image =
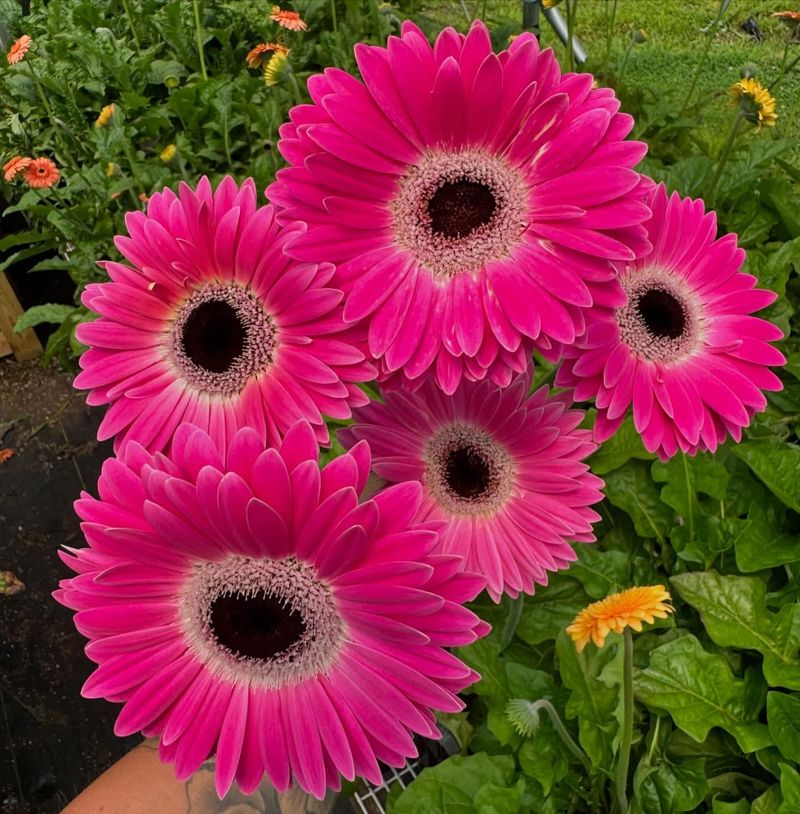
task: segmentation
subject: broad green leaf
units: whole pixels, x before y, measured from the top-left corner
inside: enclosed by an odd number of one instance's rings
[[[726,659],[722,656],[706,652],[694,636],[687,635],[654,649],[651,654],[649,667],[638,672],[635,679],[635,690],[639,698],[651,708],[670,712],[676,725],[699,742],[704,740],[712,727],[719,726],[733,735],[744,752],[749,753],[770,744],[770,737],[766,727],[756,721],[759,710],[750,708],[746,681],[735,678]]]
[[[633,784],[635,800],[642,814],[671,814],[675,812],[694,811],[706,795],[708,791],[705,768],[705,759],[693,759],[674,762],[662,757],[651,766],[645,758],[638,766],[634,775]]]
[[[659,492],[650,475],[648,463],[639,461],[631,461],[605,476],[606,484],[605,492],[610,502],[627,513],[633,521],[636,531],[640,536],[657,538],[660,542],[664,542],[668,531],[673,524],[674,512],[661,500]]]
[[[514,759],[510,756],[491,756],[485,753],[466,756],[454,756],[435,766],[424,769],[416,780],[408,786],[390,806],[390,814],[451,814],[456,810],[461,814],[477,814],[476,799],[482,788],[489,786],[502,789],[511,788],[514,771]]]
[[[513,787],[502,787],[492,783],[488,783],[481,787],[475,797],[474,802],[476,814],[519,814],[522,796],[525,788],[524,782],[521,778]]]
[[[579,611],[589,604],[589,599],[577,581],[560,573],[552,577],[549,585],[541,588],[531,597],[526,598],[522,615],[516,630],[516,635],[530,645],[536,645],[550,639],[555,639],[560,631],[570,624]]]
[[[800,560],[800,541],[797,534],[784,531],[785,522],[783,518],[786,512],[785,506],[767,494],[762,493],[753,497],[746,520],[734,519],[728,521],[734,532],[734,543],[737,567],[742,571],[751,572],[783,565]]]
[[[750,814],[751,809],[750,804],[745,798],[734,802],[725,801],[715,798],[712,802],[712,814]]]
[[[780,788],[782,797],[782,802],[778,810],[778,814],[798,814],[800,811],[800,774],[788,764],[781,764]]]
[[[619,730],[618,713],[620,706],[623,655],[619,637],[615,635],[610,636],[604,648],[600,649],[591,644],[579,655],[573,642],[563,630],[556,641],[556,651],[562,683],[572,691],[565,710],[566,718],[578,718],[580,743],[590,758],[593,765],[606,767],[612,764],[614,752],[614,742]]]
[[[800,764],[800,695],[775,692],[770,692],[767,697],[767,721],[770,733],[776,745],[785,758]]]
[[[545,720],[532,735],[526,738],[517,755],[521,770],[530,777],[536,780],[542,788],[544,796],[549,795],[555,783],[559,782],[566,774],[569,769],[569,764],[560,745],[559,737],[548,720]]]
[[[752,802],[751,810],[751,814],[776,814],[779,810],[782,799],[780,788],[778,784],[771,786],[762,794]]]
[[[733,447],[732,451],[749,465],[752,470],[781,501],[795,511],[800,512],[800,447],[789,444],[778,444],[762,441],[748,441]]]
[[[43,323],[49,323],[60,324],[69,316],[76,312],[75,306],[53,303],[34,306],[26,310],[18,319],[14,327],[15,332],[19,332]]]
[[[719,501],[724,500],[728,478],[728,474],[724,467],[711,456],[706,454],[691,458],[680,453],[666,463],[655,462],[651,469],[654,480],[665,484],[661,491],[661,500],[675,510],[679,524],[671,533],[671,542],[681,557],[691,561],[704,563],[714,558],[718,553],[731,545],[722,536],[719,518],[706,513],[701,506],[698,494],[703,493]]]
[[[633,424],[632,418],[628,417],[612,437],[601,444],[599,448],[589,459],[589,463],[594,474],[603,475],[621,466],[631,458],[650,460],[655,458],[655,454],[647,452],[642,443],[640,435],[636,430]]]
[[[600,599],[625,587],[629,584],[629,558],[623,551],[601,551],[595,545],[577,546],[578,559],[570,565],[569,574],[580,582],[591,599]]]
[[[763,670],[769,685],[800,689],[800,604],[787,604],[777,614],[766,609],[766,586],[758,577],[724,576],[713,571],[684,574],[670,578],[682,598],[698,610],[708,633],[714,642],[722,646],[757,650],[764,655]]]

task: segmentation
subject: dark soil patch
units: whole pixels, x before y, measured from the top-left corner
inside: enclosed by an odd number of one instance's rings
[[[84,543],[71,505],[84,487],[93,492],[102,460],[111,453],[110,444],[99,444],[95,439],[101,411],[88,409],[62,372],[43,370],[39,362],[22,363],[0,359],[0,448],[13,448],[16,454],[0,465],[0,570],[11,570],[27,587],[20,594],[0,597],[0,809],[6,814],[49,814],[57,812],[85,786],[135,744],[140,738],[118,739],[113,734],[113,722],[119,707],[100,701],[81,699],[80,689],[93,666],[83,653],[84,640],[74,628],[70,611],[56,603],[50,594],[69,573],[55,553],[61,544],[80,546]]]

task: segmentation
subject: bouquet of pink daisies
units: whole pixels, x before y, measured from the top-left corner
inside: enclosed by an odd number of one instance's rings
[[[529,592],[576,558],[573,543],[591,543],[603,484],[584,460],[630,413],[646,448],[663,458],[717,448],[729,435],[736,440],[781,381],[769,367],[783,364],[779,328],[753,315],[776,297],[740,271],[744,256],[734,234],[718,237],[715,215],[635,172],[647,145],[626,139],[634,124],[609,89],[595,87],[591,74],[562,74],[553,56],[526,33],[497,55],[480,21],[465,36],[447,28],[432,45],[411,22],[387,46],[356,46],[361,79],[333,67],[308,81],[311,103],[293,108],[278,145],[287,162],[260,203],[253,181],[198,184],[152,195],[146,213],[132,213],[116,246],[129,263],[105,263],[111,281],[87,286],[82,300],[99,317],[78,330],[86,350],[76,382],[93,405],[108,405],[99,436],[114,439],[115,456],[104,463],[96,498],[84,493],[76,505],[88,546],[60,555],[76,575],[63,581],[55,597],[72,610],[96,667],[82,693],[123,703],[115,732],[159,737],[161,755],[185,779],[213,754],[220,796],[235,782],[248,793],[266,776],[281,791],[295,784],[318,797],[355,775],[379,782],[379,761],[396,767],[415,754],[414,735],[438,738],[435,713],[462,709],[458,693],[479,677],[448,650],[477,640],[489,626],[463,605],[485,589],[494,600]],[[556,365],[557,393],[532,388],[534,351]],[[330,445],[328,420],[350,420],[337,436],[347,451],[319,467],[319,445]],[[586,414],[572,403],[593,401],[597,414],[593,430],[579,428]]]

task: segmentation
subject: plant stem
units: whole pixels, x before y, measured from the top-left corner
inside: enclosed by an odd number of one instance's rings
[[[602,76],[607,76],[608,66],[610,60],[612,44],[617,8],[617,0],[606,0],[606,9],[607,11],[610,3],[611,7],[611,14],[607,15],[608,23],[606,38],[606,46],[605,53],[600,74]]]
[[[575,65],[573,50],[573,40],[576,21],[578,0],[567,0],[566,11],[567,9],[567,28],[568,30],[567,37],[568,67],[570,71],[574,71]]]
[[[141,57],[141,46],[136,27],[134,24],[134,19],[129,4],[129,0],[122,0],[123,9],[128,20],[129,27],[131,31],[137,52]]]
[[[635,45],[635,42],[633,38],[631,38],[625,53],[621,67],[617,78],[617,82],[621,84],[629,59],[630,55]]]
[[[336,0],[330,0],[330,9],[332,21],[332,29],[334,33],[338,33],[338,23],[336,7]]]
[[[303,96],[302,90],[294,74],[294,72],[290,72],[288,76],[289,76],[289,81],[294,93],[296,104],[299,105],[303,104],[305,100]]]
[[[657,743],[660,725],[661,716],[659,714],[656,718],[655,730],[653,736],[650,747],[647,754],[647,763],[651,763],[653,754]]]
[[[520,593],[516,599],[510,599],[510,605],[509,612],[503,632],[503,640],[500,653],[502,652],[509,646],[512,641],[520,620],[524,607],[525,593]]]
[[[195,26],[196,44],[199,57],[202,77],[205,82],[208,79],[204,56],[202,36],[202,25],[200,15],[199,0],[192,0],[194,14]]]
[[[735,118],[720,156],[715,173],[709,185],[705,198],[707,202],[711,203],[713,199],[713,195],[732,150],[737,135],[743,119],[740,109]]]
[[[623,683],[622,687],[624,703],[622,736],[616,774],[616,793],[620,814],[626,814],[628,810],[627,789],[627,779],[633,731],[633,643],[630,628],[626,628],[623,634]]]
[[[73,169],[77,170],[78,166],[69,149],[64,138],[59,124],[56,119],[54,112],[50,104],[43,86],[37,71],[34,66],[34,60],[30,59],[27,63],[33,81],[51,124],[56,138],[64,155],[65,162],[71,165]]]
[[[701,74],[704,68],[713,38],[718,25],[730,0],[720,0],[718,11],[714,21],[710,27],[706,38],[701,56],[697,66],[689,89],[680,112],[682,114],[688,107],[695,90]]]
[[[129,139],[125,138],[122,141],[124,151],[126,155],[133,178],[140,192],[144,193],[144,188],[137,171],[137,162],[131,150]],[[141,202],[128,186],[128,191],[131,196],[135,208],[139,209]]]
[[[782,65],[781,71],[777,79],[773,83],[768,86],[767,90],[771,92],[778,86],[785,76],[789,74],[794,67],[800,62],[800,56],[797,56],[785,69]]]
[[[550,701],[546,699],[540,699],[535,702],[526,701],[529,713],[532,717],[537,718],[539,710],[544,710],[548,715],[557,733],[565,745],[569,750],[579,761],[582,765],[588,777],[592,771],[591,763],[583,750],[570,735],[560,718],[559,714]]]

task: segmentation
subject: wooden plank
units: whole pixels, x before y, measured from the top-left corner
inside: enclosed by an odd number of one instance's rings
[[[19,316],[24,312],[4,272],[0,272],[0,333],[13,352],[17,360],[22,361],[37,357],[44,351],[33,329],[28,329],[20,333],[15,333],[13,329]]]
[[[4,334],[0,333],[0,358],[10,355],[14,352],[6,339]]]

